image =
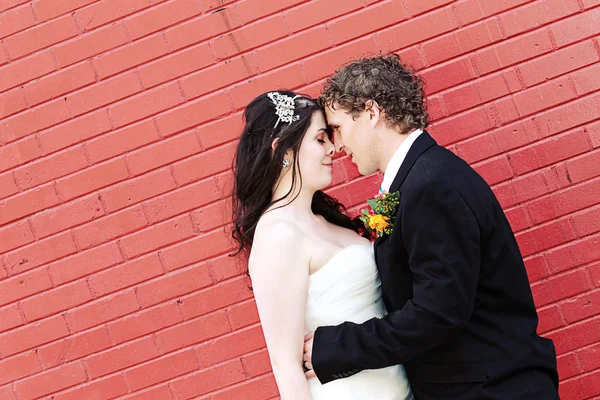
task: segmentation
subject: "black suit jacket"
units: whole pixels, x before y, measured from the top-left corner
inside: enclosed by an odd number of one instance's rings
[[[436,143],[426,131],[413,144],[389,191],[400,191],[400,205],[392,234],[375,241],[375,254],[381,280],[383,298],[389,314],[382,319],[374,318],[362,324],[346,323],[333,327],[319,327],[315,333],[312,359],[315,372],[322,383],[349,376],[364,369],[374,369],[404,363],[416,400],[468,399],[532,399],[547,400],[558,399],[558,380],[553,342],[536,334],[538,320],[524,264],[513,233],[502,209],[489,186],[466,162]]]

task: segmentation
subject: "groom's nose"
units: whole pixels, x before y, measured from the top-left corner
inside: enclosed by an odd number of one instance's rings
[[[334,133],[334,140],[335,150],[336,152],[340,152],[344,149],[344,145],[341,139],[341,135],[340,135],[339,131],[336,130]]]

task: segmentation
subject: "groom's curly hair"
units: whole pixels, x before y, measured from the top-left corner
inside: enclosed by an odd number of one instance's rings
[[[399,129],[403,133],[409,132],[415,129],[424,129],[428,124],[428,119],[422,78],[417,75],[412,68],[402,63],[400,58],[396,53],[362,58],[348,62],[335,72],[326,82],[319,100],[320,104],[324,107],[340,107],[355,116],[369,107],[369,101],[375,101],[383,112],[385,120],[389,126]]]

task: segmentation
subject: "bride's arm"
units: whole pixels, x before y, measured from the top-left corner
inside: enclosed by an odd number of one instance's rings
[[[254,294],[274,374],[282,400],[310,400],[311,396],[302,366],[305,323],[304,323],[309,271],[309,257],[303,249],[303,235],[293,224],[277,222],[263,228],[255,236],[249,263],[249,267]]]

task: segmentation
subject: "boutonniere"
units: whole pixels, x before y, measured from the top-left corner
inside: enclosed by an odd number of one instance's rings
[[[360,218],[367,230],[378,238],[388,235],[392,233],[395,221],[397,209],[400,203],[400,196],[399,192],[390,193],[383,191],[385,192],[379,194],[373,199],[368,200],[367,202],[371,209],[363,209]]]

